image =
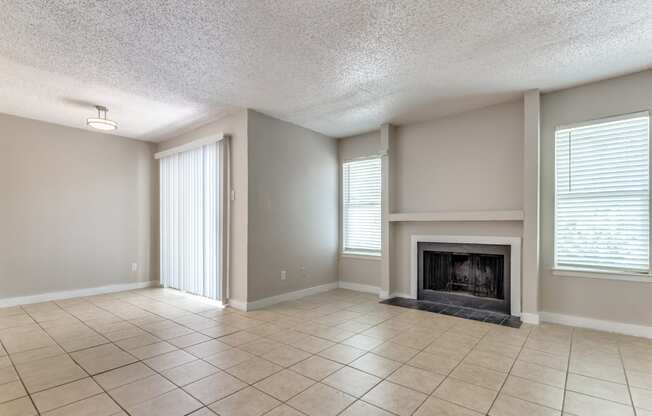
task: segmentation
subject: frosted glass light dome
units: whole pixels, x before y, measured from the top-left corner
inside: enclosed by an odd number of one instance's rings
[[[95,118],[87,118],[87,125],[93,128],[100,130],[106,131],[117,130],[118,126],[117,122],[107,119],[107,115],[108,109],[102,106],[95,106],[98,112],[98,116]]]

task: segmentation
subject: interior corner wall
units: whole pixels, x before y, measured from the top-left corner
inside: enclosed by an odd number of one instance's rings
[[[339,281],[352,284],[368,286],[372,288],[380,288],[381,266],[380,258],[366,257],[342,256],[341,254],[338,258],[338,277]],[[342,190],[342,172],[341,165],[346,161],[378,154],[380,147],[380,130],[375,131],[338,140],[338,156],[339,160],[338,173],[339,186]],[[338,204],[338,210],[339,216],[338,229],[339,241],[342,242],[342,201],[340,200]],[[340,253],[343,247],[339,247]],[[341,191],[339,197],[341,199]]]
[[[546,312],[592,319],[639,325],[652,326],[652,309],[649,304],[652,297],[652,283],[587,278],[554,276],[551,270],[554,266],[553,251],[554,221],[554,127],[598,118],[646,110],[652,112],[652,71],[649,70],[635,74],[593,83],[582,86],[545,94],[541,98],[541,273],[541,309]]]
[[[4,299],[108,286],[146,282],[158,279],[158,172],[153,156],[156,146],[151,143],[7,115],[0,114],[0,244],[0,300]],[[137,270],[132,272],[132,263],[137,263]]]
[[[208,124],[175,138],[159,143],[158,152],[196,140],[223,133],[231,136],[231,184],[235,194],[235,199],[231,204],[230,254],[229,258],[230,262],[229,296],[231,300],[243,303],[247,301],[247,246],[248,198],[248,145],[247,122],[247,110],[243,109],[232,113],[214,122]],[[155,167],[158,169],[158,162]]]
[[[248,109],[248,181],[249,185],[248,212],[248,302],[335,282],[337,278],[338,214],[337,140]],[[281,270],[286,270],[286,280],[281,280]]]

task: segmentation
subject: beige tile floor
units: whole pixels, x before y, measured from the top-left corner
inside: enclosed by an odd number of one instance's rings
[[[552,325],[515,329],[379,304],[373,296],[344,290],[336,290],[248,313],[218,309],[203,299],[171,290],[150,289],[0,309],[0,416],[33,415],[103,415],[286,416],[392,416],[515,416],[560,415],[589,416],[652,415],[652,340]]]

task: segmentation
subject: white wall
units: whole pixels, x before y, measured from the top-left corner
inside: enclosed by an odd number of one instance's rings
[[[153,157],[155,145],[144,142],[0,114],[0,299],[53,292],[158,280],[158,173]],[[133,272],[130,265],[134,262],[138,264],[138,270]]]
[[[248,232],[248,289],[247,298],[249,302],[268,297],[337,281],[337,248],[338,244],[337,223],[338,219],[337,144],[336,140],[286,122],[249,110],[248,115],[248,181],[249,185]],[[280,278],[281,269],[287,271],[286,281]]]
[[[368,257],[339,256],[338,261],[338,276],[340,281],[362,285],[376,287],[380,287],[381,265],[380,258]],[[342,163],[349,160],[378,154],[380,145],[380,131],[372,132],[338,140],[338,151],[339,165],[338,172],[340,191],[342,184]],[[339,220],[338,227],[341,243],[342,239],[341,233],[342,231],[342,217],[341,190],[339,196]]]
[[[648,283],[553,276],[551,272],[553,265],[554,171],[554,132],[555,126],[626,113],[652,109],[652,71],[645,71],[640,73],[542,95],[541,137],[541,307],[543,311],[595,319],[652,326],[652,282]]]
[[[247,263],[248,179],[248,161],[247,110],[240,110],[221,119],[201,127],[190,132],[159,144],[159,151],[167,149],[195,140],[222,133],[231,136],[232,187],[235,191],[235,199],[231,204],[231,230],[229,296],[233,300],[245,303],[247,296]]]

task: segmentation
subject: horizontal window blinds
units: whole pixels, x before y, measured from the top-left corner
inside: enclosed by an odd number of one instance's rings
[[[160,273],[161,283],[165,286],[216,299],[220,298],[219,231],[219,187],[218,150],[219,144],[214,143],[202,147],[160,158]]]
[[[355,252],[379,254],[381,247],[381,158],[374,158],[347,162],[343,164],[343,250],[347,252]]]
[[[556,189],[555,234],[555,258],[557,267],[568,267],[638,272],[649,272],[649,117],[646,112],[633,115],[598,121],[574,127],[556,129],[555,135]]]

